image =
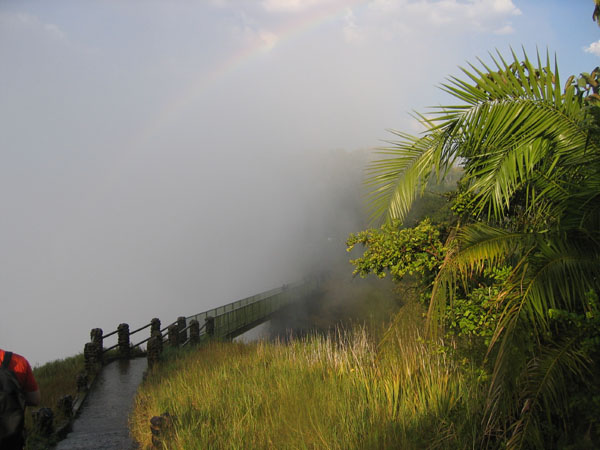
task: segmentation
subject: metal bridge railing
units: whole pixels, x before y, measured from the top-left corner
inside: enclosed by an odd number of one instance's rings
[[[133,350],[147,344],[148,355],[150,360],[151,347],[160,353],[164,342],[174,346],[187,345],[208,338],[231,339],[269,319],[273,313],[294,302],[309,295],[319,287],[319,277],[312,277],[304,281],[286,285],[187,317],[180,317],[174,322],[161,328],[160,320],[155,318],[149,323],[131,332],[127,323],[120,324],[116,330],[104,335],[102,329],[98,328],[91,330],[91,342],[85,345],[86,372],[91,373],[109,357],[129,357]],[[150,336],[132,345],[131,336],[151,327]],[[117,335],[117,343],[106,348],[104,347],[105,339]],[[107,352],[118,349],[116,355]]]
[[[209,323],[214,320],[214,337],[221,338],[233,338],[254,326],[267,320],[273,313],[307,295],[315,289],[317,285],[315,280],[295,283],[271,290],[249,297],[200,313],[187,317],[186,321],[196,320],[200,323]],[[210,324],[205,330],[210,334]]]

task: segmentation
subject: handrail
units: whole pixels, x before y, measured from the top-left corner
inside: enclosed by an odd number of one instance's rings
[[[103,349],[102,353],[105,353],[119,346],[119,343],[116,344],[110,347]]]
[[[105,335],[103,335],[103,339],[104,339],[113,335],[117,333],[118,331],[118,329],[114,331]]]
[[[187,326],[178,332],[182,333],[185,332],[191,328],[192,324],[191,323]],[[206,323],[205,323],[201,326],[200,326],[199,330],[201,330],[206,327]]]
[[[160,332],[161,334],[165,332],[163,331],[167,331],[170,326],[177,324],[177,321],[175,321],[173,322],[161,329],[160,328]]]
[[[134,331],[130,332],[129,331],[129,336],[130,336],[149,327],[151,326],[151,323],[148,323],[148,324],[141,327]]]
[[[181,345],[184,346],[188,345],[191,341],[191,336]],[[198,331],[200,332],[201,331],[205,328],[206,328],[206,323],[205,323],[201,326],[200,326]],[[182,331],[182,332],[188,330],[191,326],[191,324],[190,324],[183,330]]]
[[[306,295],[306,289],[311,290],[320,283],[316,278],[312,278],[279,287],[186,317],[181,317],[159,330],[164,342],[170,340],[166,332],[174,325],[178,326],[177,334],[184,337],[185,341],[182,345],[188,345],[191,339],[187,336],[191,325],[191,319],[199,321],[199,332],[203,331],[202,335],[209,335],[224,338],[232,338],[253,326],[268,319],[277,310],[301,297]],[[124,345],[129,349],[136,348],[150,341],[152,335],[133,345],[129,343],[129,337],[151,326],[154,320],[132,331],[127,333],[127,339],[118,339],[122,342],[100,350],[102,354]],[[121,325],[117,329],[105,335],[100,331],[99,339],[100,345],[106,339],[120,332]],[[207,326],[209,317],[211,320],[211,327]],[[92,334],[92,340],[96,339]],[[123,352],[127,354],[128,350]]]
[[[138,343],[131,346],[131,348],[134,348],[139,346],[145,343],[150,340],[153,336],[151,336]]]

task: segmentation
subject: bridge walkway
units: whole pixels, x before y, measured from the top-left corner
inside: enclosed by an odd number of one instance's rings
[[[78,418],[73,422],[73,431],[57,445],[56,450],[82,450],[86,449],[109,450],[128,450],[136,447],[129,436],[128,419],[136,392],[138,386],[141,382],[148,363],[146,358],[117,359],[102,368],[97,377]],[[200,340],[209,337],[220,339],[232,339],[267,321],[276,312],[296,301],[306,297],[318,287],[316,279],[284,286],[207,311],[188,317],[181,317],[183,324],[177,322],[160,331],[168,330],[171,335],[171,327],[178,327],[174,334],[184,334],[179,346],[188,340],[188,330],[193,320],[203,324]],[[125,346],[127,350],[149,341],[150,337],[130,348],[129,336],[153,325],[152,322],[129,334],[128,324],[124,324]],[[108,348],[103,347],[102,329],[95,329],[91,334],[93,339],[96,330],[100,332],[99,349],[105,351],[121,346],[120,343]],[[118,330],[110,333],[105,337],[120,335],[120,326]]]
[[[128,428],[128,418],[138,386],[142,380],[147,364],[146,358],[136,358],[129,360],[125,359],[113,361],[104,367],[100,372],[87,398],[79,416],[73,425],[73,431],[69,433],[66,439],[58,443],[56,450],[127,450],[137,448],[134,441],[130,438]]]

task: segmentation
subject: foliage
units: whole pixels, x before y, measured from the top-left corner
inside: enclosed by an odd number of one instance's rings
[[[381,279],[389,273],[395,281],[400,281],[407,274],[417,276],[424,286],[432,282],[444,258],[444,247],[440,237],[440,229],[432,224],[429,220],[424,220],[413,228],[401,228],[400,223],[396,221],[384,224],[378,229],[369,229],[350,235],[347,241],[347,251],[352,251],[356,245],[361,244],[366,248],[362,257],[349,261],[355,266],[354,275],[366,276],[372,272]]]
[[[596,104],[598,71],[570,78],[562,88],[556,63],[552,67],[549,56],[544,64],[538,55],[536,66],[525,56],[521,63],[513,52],[513,61],[508,62],[500,56],[493,58],[494,69],[481,62],[482,69],[473,65],[463,71],[469,81],[452,78],[443,88],[461,102],[457,105],[437,108],[421,121],[429,129],[419,138],[398,132],[399,139],[381,152],[387,157],[372,164],[370,183],[375,214],[384,216],[388,222],[405,218],[414,200],[431,180],[442,177],[457,163],[465,169],[455,209],[463,219],[447,246],[447,254],[434,283],[429,312],[430,329],[433,333],[446,316],[446,304],[455,305],[461,288],[472,296],[477,294],[477,282],[489,269],[511,267],[510,272],[494,296],[493,309],[499,313],[488,351],[493,367],[483,432],[488,436],[488,446],[503,441],[510,447],[550,447],[556,444],[555,435],[547,430],[561,430],[561,442],[574,442],[582,426],[588,426],[588,440],[600,438],[597,422],[579,423],[567,407],[570,387],[577,386],[583,394],[593,378],[589,375],[598,362],[597,355],[589,346],[591,329],[574,320],[592,311],[588,293],[600,291],[600,179],[599,108]]]
[[[451,307],[446,310],[444,322],[450,334],[460,337],[472,338],[474,337],[483,338],[482,343],[486,346],[490,344],[496,325],[501,313],[499,306],[496,300],[502,289],[506,280],[510,273],[510,268],[505,267],[501,268],[493,268],[484,270],[482,279],[476,283],[472,279],[472,284],[477,285],[460,294],[455,295],[452,301]]]
[[[442,231],[440,226],[433,225],[430,220],[426,219],[411,228],[402,228],[398,221],[389,222],[376,229],[369,229],[350,235],[347,241],[349,253],[360,243],[364,249],[362,256],[350,261],[355,267],[353,274],[365,277],[371,273],[382,279],[389,273],[395,283],[401,283],[407,275],[418,282],[417,289],[422,300],[427,304],[431,295],[431,286],[446,256],[446,249],[441,240]],[[486,269],[480,277],[471,281],[471,286],[467,289],[459,289],[452,299],[452,306],[445,311],[444,323],[450,336],[470,338],[481,337],[485,346],[490,343],[500,312],[495,300],[510,272],[509,267]]]

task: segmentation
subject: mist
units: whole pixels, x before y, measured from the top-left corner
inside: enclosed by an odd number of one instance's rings
[[[361,182],[367,154],[387,137],[385,129],[417,130],[407,111],[442,102],[445,95],[435,88],[447,74],[458,74],[457,65],[495,48],[535,46],[537,38],[559,50],[581,48],[590,41],[580,25],[570,27],[578,35],[554,36],[552,24],[541,25],[535,37],[526,33],[533,19],[542,24],[552,16],[545,6],[511,1],[448,2],[405,0],[397,2],[324,0],[320,2],[281,0],[243,2],[225,1],[25,1],[0,3],[0,203],[3,212],[0,224],[0,346],[24,354],[34,365],[80,352],[94,326],[111,332],[122,321],[135,328],[158,316],[164,323],[294,281],[344,258],[346,234],[367,226]],[[578,6],[559,16],[566,22],[579,24],[588,7]],[[585,65],[580,71],[597,65],[597,56],[581,51]]]
[[[80,168],[64,171],[53,181],[49,180],[34,191],[29,190],[32,180],[15,181],[12,188],[22,192],[18,200],[11,203],[4,225],[7,237],[1,245],[12,257],[3,260],[1,270],[4,295],[11,300],[4,305],[2,341],[11,343],[9,331],[14,332],[14,348],[22,348],[36,363],[80,352],[92,327],[102,327],[107,333],[124,321],[137,328],[157,316],[166,324],[181,315],[190,315],[300,279],[310,272],[326,268],[329,250],[342,255],[345,236],[362,223],[358,211],[335,205],[352,203],[347,194],[360,190],[361,167],[356,165],[336,180],[322,156],[246,158],[237,156],[238,161],[168,158],[155,165],[145,165],[111,178],[111,182],[99,189],[98,184],[79,179]],[[337,152],[329,160],[344,166],[344,153]]]

